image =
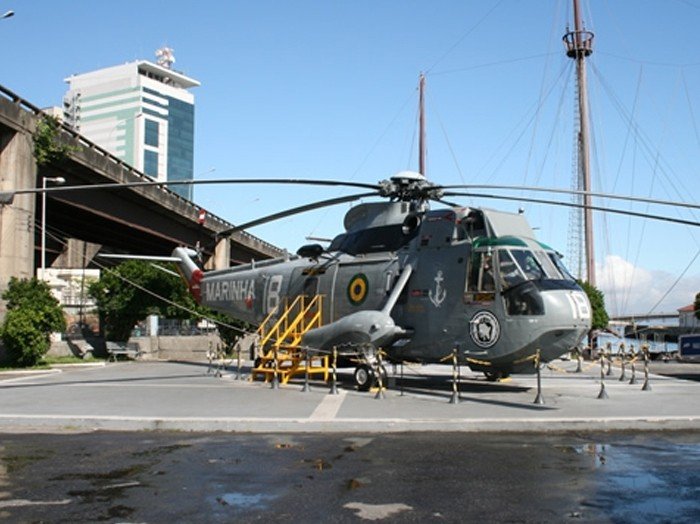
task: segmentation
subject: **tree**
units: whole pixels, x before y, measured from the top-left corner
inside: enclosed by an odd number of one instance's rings
[[[601,291],[587,282],[579,281],[578,283],[586,293],[590,302],[592,311],[592,330],[598,330],[606,328],[609,322],[609,316],[605,308],[604,295]]]
[[[103,271],[100,279],[91,283],[88,288],[88,292],[96,301],[102,327],[108,340],[119,341],[127,341],[135,325],[153,313],[168,318],[185,319],[193,319],[208,318],[216,323],[224,345],[229,352],[247,324],[211,310],[196,303],[190,294],[186,284],[180,277],[166,272],[149,263],[138,260],[129,260],[108,271]]]
[[[10,364],[24,367],[35,365],[46,353],[50,346],[50,333],[60,331],[64,331],[66,326],[61,306],[56,298],[52,294],[48,284],[35,278],[20,280],[14,277],[10,281],[8,288],[2,296],[7,302],[7,312],[4,323],[0,329],[0,334],[7,353],[7,357]]]
[[[148,315],[156,314],[170,318],[193,318],[191,313],[171,303],[177,304],[191,310],[195,310],[197,306],[189,293],[185,284],[178,276],[167,273],[149,263],[138,260],[130,260],[120,264],[113,269],[103,271],[99,280],[89,284],[88,292],[96,301],[102,327],[108,340],[127,341],[136,323],[145,319]]]

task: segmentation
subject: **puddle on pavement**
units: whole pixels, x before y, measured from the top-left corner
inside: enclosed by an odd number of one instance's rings
[[[248,494],[237,492],[229,492],[216,497],[216,501],[223,506],[231,506],[240,509],[263,509],[266,503],[275,498],[273,495],[265,494],[264,493]]]

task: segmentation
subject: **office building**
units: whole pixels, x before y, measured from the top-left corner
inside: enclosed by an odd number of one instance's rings
[[[156,51],[157,63],[142,60],[71,76],[65,80],[70,86],[64,98],[64,120],[77,131],[138,170],[158,180],[193,180],[194,130],[194,96],[188,89],[199,86],[199,82],[172,69],[174,58],[169,47]],[[192,185],[174,185],[169,189],[192,201]]]

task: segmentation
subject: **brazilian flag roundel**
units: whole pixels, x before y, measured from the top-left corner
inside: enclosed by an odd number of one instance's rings
[[[358,273],[351,278],[347,290],[348,298],[351,304],[357,306],[363,303],[367,297],[368,287],[368,281],[366,276],[362,273]]]

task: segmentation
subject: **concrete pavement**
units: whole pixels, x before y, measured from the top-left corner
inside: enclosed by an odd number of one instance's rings
[[[240,381],[235,368],[226,369],[219,378],[206,364],[167,362],[123,362],[87,367],[69,367],[44,373],[0,376],[0,432],[53,432],[107,430],[162,430],[246,432],[406,432],[410,431],[517,432],[700,429],[700,383],[650,374],[650,391],[641,391],[645,376],[637,369],[637,384],[630,384],[629,368],[624,381],[619,380],[620,370],[613,368],[613,375],[605,377],[606,400],[597,399],[601,388],[599,366],[585,362],[583,372],[575,373],[575,361],[556,361],[542,371],[543,405],[536,404],[536,376],[517,375],[505,382],[492,383],[466,368],[461,369],[460,402],[453,404],[450,366],[405,366],[403,378],[395,374],[382,400],[374,394],[354,391],[351,370],[340,370],[338,395],[330,394],[328,385],[314,381],[310,392],[302,392],[303,380],[272,389],[268,383],[246,381],[250,369],[245,367]]]

